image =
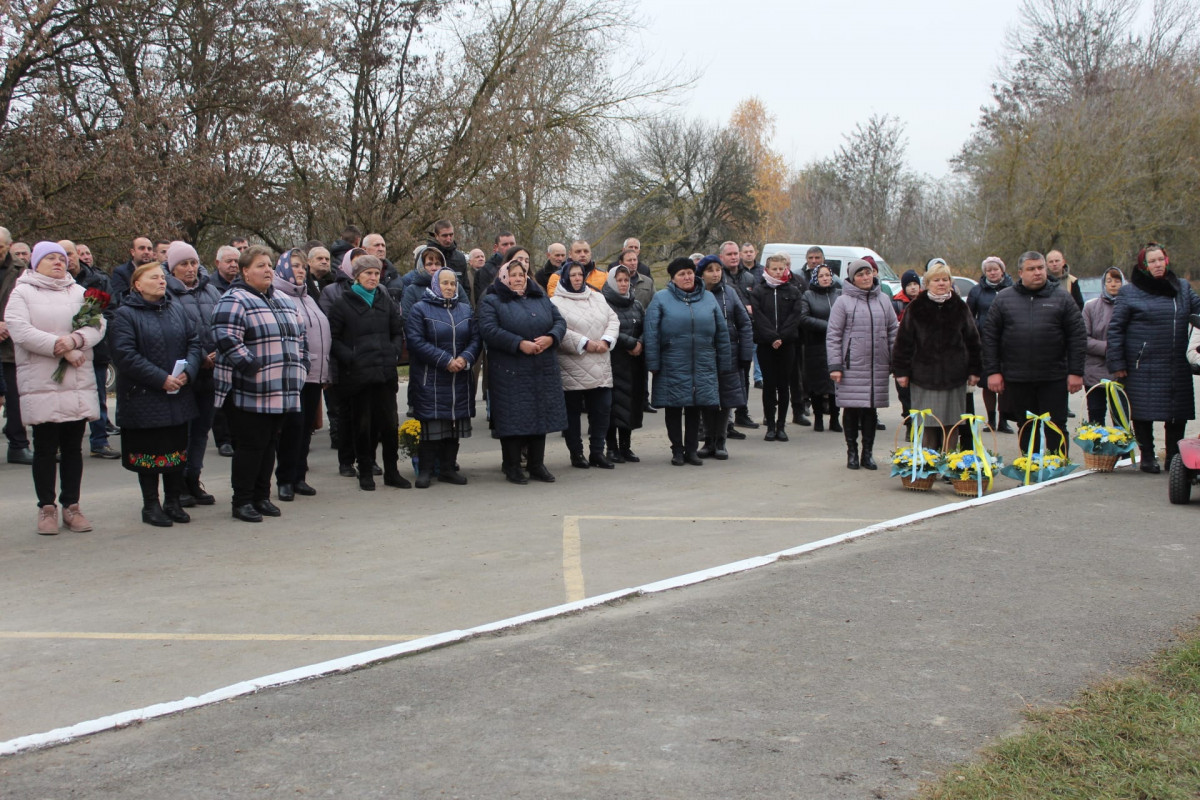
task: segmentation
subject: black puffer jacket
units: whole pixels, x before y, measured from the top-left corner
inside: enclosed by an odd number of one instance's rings
[[[966,302],[968,307],[972,314],[977,326],[981,331],[992,303],[999,292],[1014,285],[1013,279],[1005,273],[999,285],[990,285],[985,276],[981,276],[980,281],[970,289]]]
[[[759,280],[750,272],[739,267],[736,274],[723,267],[724,279],[729,285],[733,286],[744,305],[752,307],[751,293]]]
[[[811,284],[802,297],[800,307],[800,321],[803,352],[804,384],[809,394],[822,395],[832,395],[835,391],[835,385],[829,375],[826,347],[826,333],[833,304],[841,294],[841,287],[835,283],[827,287]]]
[[[331,334],[331,354],[337,362],[338,383],[350,389],[373,384],[398,383],[397,368],[403,352],[403,325],[390,294],[380,286],[375,292],[374,302],[370,305],[351,289],[347,288],[332,306],[328,315]]]
[[[81,264],[79,271],[75,278],[76,282],[86,290],[91,289],[97,289],[111,295],[110,278],[101,270]],[[94,363],[104,365],[111,363],[111,359],[108,336],[106,336],[93,348],[94,358]]]
[[[750,315],[734,287],[723,280],[709,290],[726,320],[732,360],[731,370],[718,374],[720,388],[721,406],[725,408],[737,408],[747,405],[746,388],[742,381],[742,366],[751,363],[754,355],[754,338]]]
[[[1130,284],[1122,287],[1117,297],[1107,332],[1106,364],[1110,372],[1125,370],[1129,373],[1124,380],[1133,419],[1147,421],[1188,420],[1195,418],[1193,379],[1186,357],[1189,334],[1189,315],[1200,313],[1200,300],[1187,283],[1168,271],[1163,279],[1156,279],[1143,269],[1134,268]]]
[[[954,293],[942,304],[930,299],[927,291],[923,291],[912,299],[900,324],[892,355],[892,371],[896,378],[910,378],[913,385],[929,390],[944,390],[964,387],[970,375],[981,376],[981,347],[979,333],[966,303]]]
[[[117,370],[117,425],[133,429],[159,428],[180,425],[195,417],[198,413],[193,391],[202,356],[199,334],[185,312],[168,293],[159,301],[149,302],[137,291],[130,291],[114,315],[107,332]],[[176,395],[167,395],[162,385],[179,359],[186,359],[188,381]]]
[[[1086,333],[1080,311],[1069,294],[1060,291],[1056,283],[1048,281],[1039,290],[1031,291],[1019,283],[998,293],[991,306],[982,331],[983,345],[982,360],[984,377],[1000,373],[1006,381],[1039,382],[1064,379],[1069,375],[1083,376],[1086,350]]]
[[[618,317],[620,328],[616,344],[610,353],[613,381],[611,425],[632,430],[641,428],[643,423],[643,405],[646,397],[647,373],[644,349],[637,357],[628,352],[643,340],[645,313],[641,305],[631,294],[627,297],[618,294],[613,286],[606,284],[602,291],[605,299]]]
[[[797,279],[790,279],[779,287],[772,287],[764,280],[758,282],[750,292],[750,301],[755,312],[752,314],[753,338],[756,344],[770,344],[777,340],[781,340],[786,344],[793,344],[798,340],[800,321],[802,292]]]

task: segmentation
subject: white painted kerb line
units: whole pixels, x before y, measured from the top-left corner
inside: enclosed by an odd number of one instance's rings
[[[560,605],[463,630],[449,631],[265,676],[231,685],[200,695],[110,715],[41,733],[19,737],[0,743],[0,756],[64,743],[74,739],[252,694],[256,692],[355,669],[448,645],[482,635],[573,613],[624,598],[650,594],[690,585],[772,564],[781,558],[787,558],[958,511],[1018,496],[1090,474],[1087,469],[1060,478],[946,505],[871,525],[863,528],[771,554],[747,559],[639,586]]]

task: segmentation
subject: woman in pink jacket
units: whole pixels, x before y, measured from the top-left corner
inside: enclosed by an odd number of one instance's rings
[[[85,291],[67,271],[67,253],[57,243],[42,241],[33,248],[30,266],[17,280],[4,314],[14,344],[22,419],[32,427],[34,456],[32,471],[38,502],[37,533],[50,536],[59,532],[58,510],[55,501],[56,477],[59,484],[58,500],[62,505],[62,522],[73,532],[91,531],[92,527],[78,506],[83,466],[81,446],[87,420],[98,420],[100,412],[94,371],[92,367],[93,348],[104,336],[106,323],[101,317],[97,327],[85,326],[74,330],[73,319],[83,306]],[[54,377],[62,361],[66,364],[60,381]]]

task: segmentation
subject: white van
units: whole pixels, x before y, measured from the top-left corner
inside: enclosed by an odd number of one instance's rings
[[[879,270],[880,281],[893,296],[901,290],[899,278],[883,258],[872,249],[858,246],[816,245],[824,252],[824,261],[832,270],[834,275],[840,279],[845,264],[852,260],[870,256],[875,260]],[[765,263],[768,256],[782,252],[789,255],[793,273],[800,274],[806,265],[806,253],[814,245],[806,244],[778,243],[768,243],[763,246],[760,262]]]

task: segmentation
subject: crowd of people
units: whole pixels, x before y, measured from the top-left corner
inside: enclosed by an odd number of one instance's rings
[[[230,464],[231,516],[250,523],[283,513],[273,502],[317,494],[306,478],[313,433],[327,425],[342,475],[356,478],[362,491],[413,486],[401,473],[399,365],[409,358],[407,415],[420,423],[414,462],[416,488],[468,483],[458,463],[460,441],[472,435],[480,396],[488,430],[500,442],[502,474],[514,485],[557,480],[546,466],[546,435],[561,432],[573,469],[607,469],[641,460],[632,447],[646,415],[663,410],[673,466],[729,459],[728,441],[760,427],[748,408],[751,385],[761,388],[764,440],[787,443],[789,423],[844,435],[848,469],[878,469],[873,450],[893,381],[904,409],[924,409],[949,422],[974,409],[974,387],[980,386],[988,426],[1002,434],[1040,414],[1065,431],[1069,394],[1110,379],[1124,382],[1145,472],[1161,471],[1153,446],[1153,422],[1165,422],[1168,459],[1194,411],[1191,365],[1200,362],[1200,334],[1189,340],[1189,316],[1200,312],[1200,298],[1170,270],[1165,247],[1150,243],[1139,254],[1129,279],[1115,266],[1105,273],[1103,294],[1085,304],[1061,253],[1023,252],[1012,277],[1000,257],[987,257],[969,297],[959,297],[944,259],[905,273],[895,297],[884,292],[873,259],[852,260],[837,275],[814,246],[801,266],[779,252],[758,263],[754,245],[724,242],[715,254],[676,258],[667,265],[668,284],[658,289],[636,239],[629,239],[611,266],[597,266],[587,241],[551,244],[541,268],[508,231],[494,237],[492,254],[459,251],[451,221],[439,220],[402,271],[388,259],[385,237],[349,226],[331,246],[315,241],[280,253],[239,238],[218,249],[209,268],[189,243],[134,238],[128,261],[105,273],[82,243],[42,241],[27,249],[0,227],[0,394],[7,402],[8,462],[31,465],[40,534],[92,529],[80,506],[85,429],[93,457],[118,460],[139,478],[144,523],[163,527],[190,522],[188,508],[217,502],[201,481],[210,436]],[[116,425],[107,417],[106,382],[110,362],[116,373]],[[1088,395],[1088,419],[1104,421],[1108,392]],[[929,447],[944,445],[928,426]]]

